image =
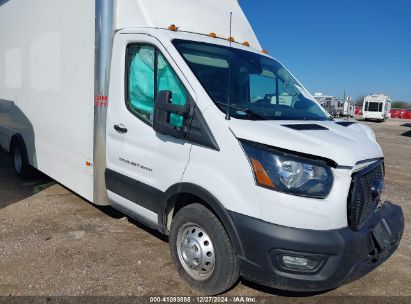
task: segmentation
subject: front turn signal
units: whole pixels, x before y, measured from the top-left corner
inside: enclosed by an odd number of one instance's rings
[[[258,184],[271,188],[275,188],[275,186],[268,175],[260,161],[254,158],[250,158],[253,168]]]

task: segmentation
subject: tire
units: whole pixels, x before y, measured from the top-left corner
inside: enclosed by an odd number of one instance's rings
[[[18,139],[13,142],[11,150],[11,154],[13,163],[13,167],[16,174],[20,179],[28,179],[32,177],[34,172],[33,167],[29,164],[27,151],[25,145],[23,141],[19,139]]]
[[[238,264],[232,244],[223,226],[217,217],[208,209],[200,204],[193,204],[183,208],[177,212],[172,222],[169,239],[171,254],[173,260],[181,277],[187,282],[190,287],[206,295],[216,295],[228,290],[238,281],[239,275]]]

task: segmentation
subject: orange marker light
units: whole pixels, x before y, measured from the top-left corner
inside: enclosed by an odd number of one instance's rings
[[[250,43],[247,41],[246,41],[241,44],[248,47],[250,47]]]
[[[262,53],[267,54],[269,54],[269,51],[267,50],[262,50]]]
[[[217,38],[217,34],[213,32],[211,32],[208,36],[213,38]]]
[[[173,24],[171,25],[170,25],[168,29],[171,31],[172,31],[176,32],[178,29],[179,28],[175,25]]]
[[[235,38],[230,36],[230,37],[227,38],[227,40],[231,42],[235,42]]]
[[[86,161],[86,165],[87,167],[91,167],[92,165],[90,161]]]
[[[258,183],[261,185],[266,186],[271,188],[275,188],[275,186],[272,182],[270,178],[262,165],[259,161],[253,158],[250,158],[251,161],[253,166],[255,175]]]

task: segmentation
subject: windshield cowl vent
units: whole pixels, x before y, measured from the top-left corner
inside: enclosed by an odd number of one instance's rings
[[[283,125],[281,126],[300,131],[309,130],[329,130],[329,129],[323,126],[316,124],[286,124],[288,125]]]

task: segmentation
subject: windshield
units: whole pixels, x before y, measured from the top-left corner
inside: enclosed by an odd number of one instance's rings
[[[311,96],[279,62],[262,55],[233,48],[204,43],[181,40],[173,40],[174,44],[213,101],[225,113],[230,110],[230,115],[235,118],[253,120],[329,120],[329,117],[314,100]]]

